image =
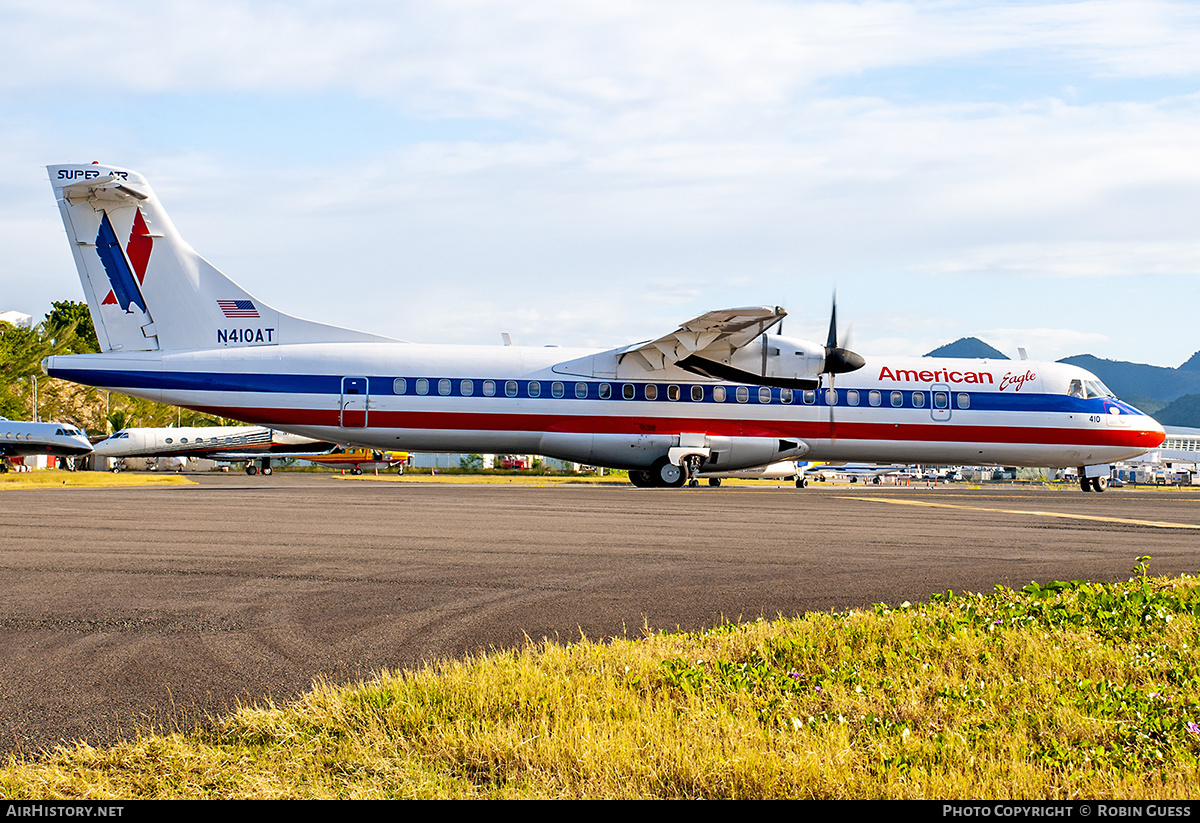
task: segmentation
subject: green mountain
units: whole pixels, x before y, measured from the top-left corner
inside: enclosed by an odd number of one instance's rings
[[[935,349],[924,356],[928,357],[955,358],[1009,359],[1006,355],[978,338],[972,337],[965,337]]]
[[[1178,426],[1200,428],[1200,394],[1190,394],[1182,396],[1152,415],[1164,426]]]

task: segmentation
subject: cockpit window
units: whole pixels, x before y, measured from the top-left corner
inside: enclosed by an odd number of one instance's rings
[[[1096,380],[1084,380],[1084,386],[1087,398],[1108,397],[1114,397],[1113,393],[1098,379]]]
[[[1067,394],[1072,397],[1083,398],[1084,396],[1083,382],[1079,379],[1071,379]]]

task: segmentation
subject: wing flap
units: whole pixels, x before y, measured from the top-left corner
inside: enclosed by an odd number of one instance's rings
[[[631,355],[648,371],[662,370],[694,355],[713,360],[727,360],[734,352],[750,343],[782,320],[786,313],[783,308],[761,306],[712,311],[687,321],[674,332],[654,340],[633,345],[618,352],[618,362],[626,362]]]

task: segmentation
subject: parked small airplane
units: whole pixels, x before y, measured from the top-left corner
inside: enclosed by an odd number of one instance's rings
[[[708,479],[709,486],[720,486],[722,480],[730,478],[792,480],[798,488],[806,488],[811,478],[820,481],[841,477],[848,477],[852,483],[860,479],[878,484],[881,477],[899,475],[907,471],[908,466],[859,463],[815,463],[803,461],[790,460],[777,462],[765,466],[726,472],[711,472],[700,470],[699,479]],[[690,485],[698,485],[694,478]]]
[[[307,460],[333,449],[335,444],[258,426],[226,427],[207,427],[124,428],[94,446],[95,455],[116,460],[113,471],[118,472],[124,469],[124,459],[135,457],[176,459],[180,468],[190,459],[201,458],[233,462],[246,461],[246,474],[272,474],[272,458],[304,456]]]
[[[92,452],[92,445],[83,431],[71,425],[57,422],[41,422],[13,421],[0,416],[0,472],[9,471],[9,458],[45,455],[64,458],[63,463],[70,470],[74,469],[73,458],[83,456]]]
[[[49,166],[48,170],[103,354],[51,356],[42,365],[53,376],[362,448],[475,453],[533,453],[589,465],[628,469],[635,485],[679,486],[702,472],[745,469],[790,459],[1079,468],[1085,491],[1106,487],[1110,463],[1144,453],[1163,442],[1163,428],[1150,417],[1113,396],[1093,374],[1072,365],[1053,363],[884,357],[868,359],[839,345],[835,309],[825,345],[768,333],[787,313],[769,305],[708,312],[653,340],[607,350],[417,344],[306,321],[284,314],[249,294],[196,253],[179,235],[145,178],[134,171],[96,164]]]
[[[836,462],[823,464],[813,469],[815,473],[819,474],[821,479],[832,479],[840,477],[848,478],[852,482],[865,482],[870,481],[876,484],[880,483],[882,477],[905,475],[909,473],[909,466],[896,464],[840,463]]]
[[[386,451],[358,448],[339,448],[322,455],[304,458],[310,462],[335,468],[344,468],[349,467],[352,475],[361,475],[364,469],[386,469],[396,465],[403,465],[409,458],[408,452]]]
[[[808,484],[807,473],[812,466],[809,462],[795,460],[785,460],[758,467],[721,472],[705,471],[703,467],[697,477],[689,479],[689,485],[698,485],[698,480],[707,479],[708,486],[719,487],[724,479],[744,479],[785,480],[794,481],[797,488],[805,488]]]

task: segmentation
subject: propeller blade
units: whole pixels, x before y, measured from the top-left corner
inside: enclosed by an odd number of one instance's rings
[[[835,293],[831,309],[830,322],[826,345],[824,371],[830,374],[846,373],[862,368],[865,364],[865,359],[860,355],[839,344],[837,333],[837,306]]]
[[[826,349],[838,348],[837,333],[837,312],[836,293],[835,291],[832,303],[830,321],[827,338]]]
[[[833,395],[833,402],[831,402],[829,394],[826,395],[826,401],[829,408],[829,419],[830,437],[831,443],[836,443],[837,436],[836,435],[834,406],[836,405],[836,390],[834,376],[832,371],[829,375],[829,393]]]

